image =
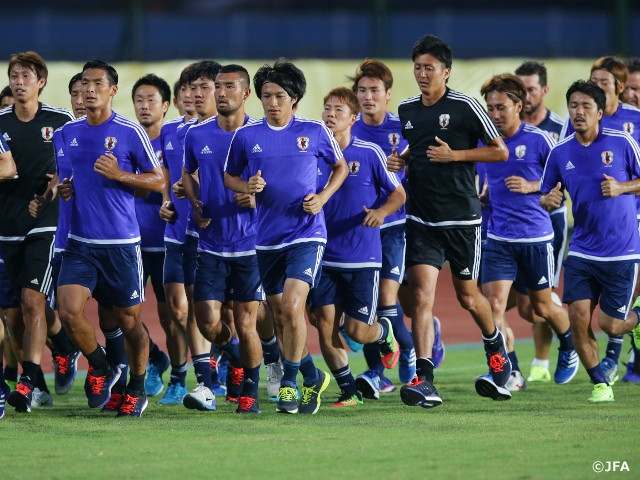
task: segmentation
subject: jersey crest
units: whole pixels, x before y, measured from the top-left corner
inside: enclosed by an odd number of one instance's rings
[[[305,151],[306,151],[309,145],[309,137],[303,136],[299,137],[297,137],[297,145],[300,150]]]
[[[110,136],[105,138],[104,146],[108,151],[112,151],[115,147],[117,142],[117,138],[115,137]]]
[[[515,154],[518,159],[523,159],[526,153],[526,145],[518,145],[515,150]]]
[[[450,114],[441,114],[439,117],[439,124],[442,128],[446,128],[449,124],[450,120]]]
[[[357,174],[360,168],[360,162],[354,161],[348,163],[349,173],[353,175]]]
[[[54,130],[52,127],[42,127],[41,132],[42,137],[45,141],[49,141],[53,138],[53,134]]]
[[[601,156],[602,162],[606,165],[610,165],[613,161],[613,152],[611,151],[602,151]]]
[[[634,124],[631,122],[627,122],[623,123],[623,130],[631,135],[633,135],[634,131]]]
[[[390,133],[388,136],[388,138],[389,142],[392,147],[397,147],[400,143],[400,135],[397,133]]]

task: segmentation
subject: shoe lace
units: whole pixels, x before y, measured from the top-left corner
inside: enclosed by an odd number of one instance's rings
[[[219,365],[219,361],[220,357],[211,356],[210,359],[210,366],[212,370],[216,370],[217,371]]]
[[[130,414],[133,413],[137,403],[138,397],[127,393],[120,407],[120,413]]]
[[[297,400],[297,396],[294,388],[290,387],[285,387],[280,389],[278,394],[278,398],[286,402]],[[304,391],[304,386],[303,389]]]
[[[105,406],[103,408],[106,410],[110,410],[115,411],[119,407],[122,402],[122,397],[124,396],[120,393],[112,393],[109,400]]]
[[[232,366],[231,372],[232,376],[231,381],[232,384],[237,386],[242,384],[244,377],[244,372],[243,368],[237,367],[239,368],[233,367]]]
[[[256,400],[257,399],[247,396],[241,396],[239,399],[239,409],[242,410],[248,410],[252,407]]]
[[[69,360],[69,355],[54,355],[54,361],[55,361],[57,365],[57,369],[59,373],[63,374],[63,375],[67,373]]]
[[[416,374],[408,384],[410,386],[416,386],[424,382],[422,381],[424,380],[420,380],[418,376]]]
[[[489,358],[489,366],[492,371],[497,372],[502,372],[504,364],[506,363],[506,360],[499,351],[498,353],[492,354]]]
[[[106,375],[95,375],[92,370],[88,374],[88,380],[91,388],[92,394],[96,395],[100,394],[103,388],[106,379]]]
[[[317,395],[317,393],[313,386],[308,387],[303,385],[302,390],[302,404],[309,404],[313,398],[314,395]]]
[[[16,387],[16,391],[22,395],[27,396],[32,390],[29,386],[21,382],[19,383],[18,383]]]

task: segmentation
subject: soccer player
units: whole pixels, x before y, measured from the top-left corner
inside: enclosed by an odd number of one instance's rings
[[[628,70],[628,76],[623,90],[620,95],[620,99],[624,102],[634,106],[640,109],[640,58],[631,58],[626,61],[626,65]]]
[[[222,67],[215,78],[213,94],[218,115],[189,128],[185,141],[185,164],[183,183],[193,209],[194,217],[200,228],[198,261],[194,294],[196,321],[204,337],[228,355],[232,370],[243,367],[242,391],[235,393],[229,390],[228,397],[238,402],[237,413],[260,413],[258,401],[258,388],[262,348],[256,329],[256,317],[259,302],[263,297],[255,248],[256,221],[254,196],[246,193],[233,193],[224,186],[224,168],[229,145],[236,129],[252,121],[244,110],[244,105],[251,92],[249,74],[243,66],[231,64]],[[185,398],[185,406],[205,410],[215,409],[215,398],[210,404],[195,392]],[[223,303],[231,304],[240,344],[230,328],[221,318]],[[199,197],[195,195],[193,174],[200,180]]]
[[[56,144],[56,151],[62,150],[72,166],[73,179],[63,179],[58,189],[63,199],[74,197],[69,237],[59,276],[58,296],[60,316],[74,341],[88,359],[90,366],[85,386],[89,407],[102,408],[109,400],[112,387],[120,376],[120,369],[111,367],[103,350],[97,343],[94,329],[84,317],[84,306],[91,293],[103,307],[111,308],[125,339],[130,376],[117,416],[141,416],[148,403],[144,388],[144,379],[148,358],[149,337],[139,318],[140,302],[145,299],[140,250],[140,231],[135,214],[134,190],[160,191],[165,183],[158,160],[143,128],[112,111],[112,101],[118,90],[118,75],[114,67],[98,60],[84,64],[82,77],[83,97],[87,115],[65,126],[62,130],[60,145]]]
[[[76,119],[86,114],[86,110],[84,106],[83,98],[82,93],[82,72],[79,72],[72,77],[69,83],[69,92],[71,101],[72,111]]]
[[[0,92],[0,109],[1,109],[5,108],[14,104],[14,100],[12,92],[10,86],[5,86]]]
[[[347,353],[340,339],[339,328],[344,312],[344,328],[348,337],[360,343],[376,345],[385,367],[391,368],[400,355],[390,319],[376,314],[382,262],[382,249],[379,228],[387,217],[404,205],[405,197],[404,189],[397,177],[386,169],[386,155],[378,146],[352,136],[351,130],[359,110],[358,99],[352,90],[342,87],[330,91],[324,98],[323,121],[330,130],[348,162],[349,174],[339,189],[324,206],[327,228],[327,243],[322,262],[322,270],[319,283],[310,293],[311,307],[315,315],[323,356],[341,390],[341,394],[334,407],[356,406],[363,403],[350,370]],[[318,167],[326,178],[330,173],[330,167],[319,162]]]
[[[20,412],[30,412],[35,391],[36,403],[50,404],[51,400],[40,365],[43,350],[48,334],[57,349],[64,352],[70,342],[53,311],[46,306],[46,301],[51,279],[50,262],[52,255],[58,216],[58,199],[53,200],[38,219],[29,214],[29,202],[37,195],[42,195],[46,190],[50,175],[55,172],[55,160],[52,140],[54,130],[73,118],[71,112],[44,104],[39,102],[39,95],[47,81],[48,71],[45,61],[35,52],[28,51],[15,55],[10,60],[8,68],[9,80],[15,103],[12,107],[0,110],[0,127],[15,162],[18,177],[2,183],[0,190],[0,244],[6,268],[22,308],[22,323],[8,326],[18,352],[23,351],[21,380],[9,397],[8,402]],[[41,393],[48,398],[39,398]]]
[[[196,328],[193,305],[193,288],[195,277],[198,238],[193,234],[187,235],[187,219],[190,214],[189,201],[185,198],[178,198],[171,185],[181,183],[184,154],[184,138],[190,125],[196,122],[196,113],[191,96],[188,78],[188,72],[193,64],[184,68],[173,88],[174,103],[181,116],[164,124],[161,131],[161,141],[163,168],[166,184],[163,190],[163,203],[159,215],[166,223],[164,232],[165,260],[163,271],[163,279],[166,301],[172,321],[167,330],[167,347],[171,361],[171,370],[169,384],[163,397],[158,403],[162,405],[182,405],[183,399],[187,393],[186,382],[188,346],[187,337],[187,326],[192,325]],[[197,331],[198,341],[202,337]]]
[[[328,129],[320,122],[293,116],[293,107],[305,96],[306,80],[302,71],[289,61],[280,58],[273,66],[265,65],[258,70],[254,77],[254,88],[263,105],[265,116],[261,121],[238,129],[231,142],[225,170],[225,184],[235,192],[256,194],[257,218],[256,248],[262,283],[276,323],[282,335],[284,372],[278,397],[277,412],[315,414],[319,409],[322,393],[329,385],[329,375],[316,368],[306,346],[307,331],[304,311],[309,289],[315,285],[326,239],[326,227],[322,207],[341,185],[347,174],[347,166],[338,146]],[[332,172],[324,188],[318,192],[318,161],[329,163]],[[303,376],[302,398],[299,406],[296,379],[299,369]],[[251,175],[247,182],[242,176],[247,166]]]
[[[392,93],[393,77],[389,68],[382,62],[378,60],[365,59],[359,66],[353,79],[352,90],[356,93],[360,111],[350,133],[361,140],[375,143],[389,156],[393,149],[403,151],[407,144],[406,140],[402,137],[400,121],[397,115],[387,110]],[[404,323],[404,312],[397,300],[399,290],[404,274],[405,233],[404,229],[406,214],[404,204],[399,210],[385,218],[385,222],[380,229],[383,252],[379,295],[378,316],[388,318],[393,326],[394,334],[400,346],[399,373],[400,381],[404,383],[410,382],[415,374],[415,351],[412,338]],[[378,398],[380,392],[394,392],[395,387],[388,378],[383,375],[384,369],[380,358],[378,346],[374,343],[364,347],[364,354],[367,361],[368,370],[357,376],[356,383],[366,398]],[[404,178],[404,172],[397,172],[396,176],[401,183]]]
[[[171,333],[171,318],[168,311],[163,284],[163,270],[165,254],[164,237],[165,224],[159,213],[163,201],[161,192],[152,192],[143,197],[137,195],[135,199],[136,215],[140,227],[143,270],[144,279],[150,278],[156,300],[156,307],[159,321],[167,339]],[[171,101],[171,88],[165,80],[154,74],[147,74],[136,81],[132,88],[132,99],[137,120],[148,135],[156,155],[160,160],[162,155],[161,132],[163,121]],[[145,382],[145,391],[148,396],[157,396],[164,388],[162,374],[172,365],[169,356],[164,352],[150,339],[149,363],[147,367]]]
[[[564,123],[563,118],[545,106],[545,98],[549,91],[546,66],[541,62],[529,61],[520,65],[515,72],[525,86],[527,93],[521,114],[524,121],[550,134],[557,143]],[[547,382],[551,380],[551,375],[549,371],[549,352],[554,333],[548,323],[534,313],[526,295],[518,295],[519,300],[518,309],[522,317],[532,322],[532,330],[535,350],[535,354],[527,382]],[[558,288],[568,233],[567,207],[563,202],[559,209],[549,213],[554,231],[553,246],[554,250],[555,270],[553,277],[552,288]],[[552,299],[561,306],[561,302],[556,293],[552,291]],[[521,285],[514,285],[526,292]]]
[[[494,320],[497,326],[504,329],[506,307],[512,285],[517,278],[522,283],[534,312],[548,322],[558,334],[560,345],[557,367],[554,376],[556,383],[564,384],[573,379],[579,369],[579,359],[573,346],[568,316],[564,309],[552,301],[551,292],[554,269],[552,242],[554,233],[548,213],[541,208],[536,194],[547,156],[554,144],[553,139],[543,131],[524,122],[519,117],[527,96],[524,84],[514,75],[506,73],[491,78],[482,85],[481,92],[486,101],[489,116],[502,135],[510,154],[506,163],[487,163],[483,165],[486,176],[492,211],[487,228],[487,240],[483,246],[481,283],[483,293],[490,302]],[[510,350],[509,355],[512,365],[512,375],[521,389],[525,387],[524,379],[519,371],[515,350]]]
[[[425,35],[415,45],[412,52],[414,76],[422,94],[402,101],[399,107],[403,135],[410,144],[401,154],[389,156],[387,160],[390,171],[400,171],[408,165],[407,218],[406,228],[407,242],[406,262],[409,285],[412,291],[415,308],[412,320],[412,331],[417,357],[416,377],[400,390],[404,404],[428,408],[440,405],[442,401],[433,385],[433,368],[432,355],[434,339],[433,305],[438,274],[445,260],[450,262],[457,297],[462,307],[469,311],[481,331],[494,388],[477,390],[480,395],[491,396],[509,380],[511,369],[502,334],[495,326],[487,299],[481,295],[477,287],[480,253],[480,204],[476,191],[474,162],[506,161],[508,151],[499,133],[479,103],[473,98],[449,89],[446,85],[451,72],[452,54],[448,44],[433,35]],[[477,148],[479,139],[487,146]]]
[[[567,91],[566,97],[573,133],[560,142],[550,153],[542,178],[540,203],[548,211],[559,206],[562,195],[560,188],[564,185],[572,200],[574,230],[565,264],[563,302],[568,303],[571,328],[576,350],[594,385],[592,394],[588,401],[593,403],[614,401],[614,395],[598,356],[598,346],[591,327],[591,320],[596,304],[600,304],[598,323],[601,329],[610,336],[621,336],[632,331],[635,341],[640,342],[639,309],[630,309],[640,255],[640,241],[637,228],[635,196],[626,194],[640,191],[640,147],[627,133],[605,127],[600,123],[608,103],[604,90],[593,82],[576,81]]]

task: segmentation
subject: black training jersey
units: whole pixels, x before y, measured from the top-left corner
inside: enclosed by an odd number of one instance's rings
[[[29,214],[28,205],[35,195],[41,195],[45,192],[49,179],[46,175],[55,173],[56,167],[53,144],[53,132],[58,128],[74,118],[70,111],[41,103],[34,119],[28,122],[21,122],[16,115],[13,106],[0,110],[0,130],[8,144],[16,164],[18,179],[3,181],[0,185],[0,241],[11,242],[20,242],[29,234],[54,232],[57,226],[59,206],[57,197],[37,220]]]
[[[409,141],[410,155],[408,166],[407,218],[429,226],[444,227],[457,227],[481,224],[481,209],[477,194],[475,178],[475,166],[474,162],[440,163],[431,162],[426,155],[427,148],[432,145],[437,146],[436,137],[447,143],[452,150],[466,150],[476,148],[479,140],[486,144],[500,135],[482,106],[474,98],[447,88],[445,95],[433,105],[428,107],[423,104],[420,95],[405,100],[400,103],[398,111],[402,126],[402,134]]]

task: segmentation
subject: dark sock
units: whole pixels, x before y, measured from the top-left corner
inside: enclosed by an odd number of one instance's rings
[[[6,381],[10,381],[17,382],[18,374],[18,369],[16,365],[16,367],[12,367],[6,366],[4,370],[4,377]]]
[[[300,366],[300,371],[303,376],[303,384],[308,386],[313,384],[318,381],[319,376],[318,371],[316,367],[310,354],[306,354],[308,355],[301,359]]]
[[[606,357],[618,364],[620,356],[624,338],[623,336],[609,336],[607,345],[606,350]]]
[[[186,386],[187,362],[186,362],[179,366],[171,365],[170,383],[175,384],[179,384],[182,386]]]
[[[136,392],[140,393],[144,392],[144,384],[145,374],[137,375],[130,373],[129,381],[127,385],[127,389]]]
[[[154,342],[150,337],[149,342],[150,342],[149,351],[149,361],[155,365],[161,365],[164,359],[164,354]]]
[[[210,389],[212,389],[211,376],[210,356],[209,352],[204,354],[196,355],[192,355],[192,361],[194,368],[197,383],[202,383]]]
[[[281,385],[296,388],[296,380],[298,372],[300,369],[300,363],[287,361],[285,357],[283,360],[283,377],[281,381]]]
[[[230,364],[236,368],[241,367],[242,363],[240,357],[239,346],[239,342],[236,337],[232,337],[232,338],[226,345],[220,346],[221,350],[226,353]]]
[[[606,383],[608,386],[608,382],[606,380],[600,364],[598,363],[596,366],[590,369],[587,369],[587,372],[593,384]]]
[[[381,326],[381,331],[380,336],[377,342],[380,343],[384,342],[386,339],[388,335],[388,328],[382,323],[377,322]]]
[[[570,329],[566,329],[568,330],[562,334],[557,334],[560,344],[560,350],[567,351],[573,350],[574,346],[572,338],[572,334]],[[623,337],[619,337],[621,341],[620,344],[621,349],[622,338]],[[620,350],[618,350],[618,355],[619,357]],[[616,361],[617,363],[617,358]]]
[[[399,345],[401,350],[411,350],[414,346],[412,338],[404,322],[404,313],[400,304],[396,303],[395,305],[389,306],[379,306],[377,312],[378,317],[384,316],[388,318],[392,324],[394,335]]]
[[[280,352],[275,334],[274,334],[272,338],[267,340],[261,340],[262,347],[263,353],[263,359],[265,365],[278,362],[280,358]]]
[[[34,386],[40,389],[41,391],[50,393],[45,380],[43,372],[41,368],[40,369],[39,367],[37,380]]]
[[[357,394],[357,390],[354,378],[350,370],[349,364],[336,370],[331,371],[339,387],[345,394],[350,396],[356,394]]]
[[[433,382],[434,378],[433,370],[434,368],[432,361],[428,358],[417,358],[416,363],[416,374],[419,378],[423,378],[429,381],[429,382]]]
[[[126,353],[124,341],[124,336],[119,326],[112,329],[101,329],[102,332],[105,338],[105,344],[106,360],[114,371],[117,367],[121,369],[121,375],[117,382],[113,388],[116,391],[123,391],[126,385],[128,372],[128,359]]]
[[[484,336],[484,333],[482,336],[486,351],[489,353],[495,353],[499,352],[504,345],[503,338],[500,334],[499,330],[496,327],[493,333],[487,337]]]
[[[244,380],[242,392],[242,396],[249,396],[257,399],[260,369],[260,364],[256,367],[250,368],[244,367]]]
[[[382,375],[384,371],[384,366],[381,359],[380,355],[380,351],[377,343],[372,343],[368,344],[365,344],[363,348],[363,353],[369,370],[375,371],[378,375]]]
[[[511,362],[512,366],[512,371],[516,371],[514,370],[520,371],[517,356],[515,350],[513,351],[508,353],[507,355]]]
[[[22,361],[22,374],[19,381],[29,383],[33,387],[35,387],[38,380],[39,373],[41,369],[39,365],[28,361]]]
[[[78,350],[72,342],[70,338],[64,328],[61,328],[58,333],[49,337],[56,351],[57,352],[64,355],[68,355]]]
[[[103,375],[109,371],[110,367],[109,363],[107,359],[104,351],[99,345],[95,350],[86,356],[89,364],[98,374]]]

